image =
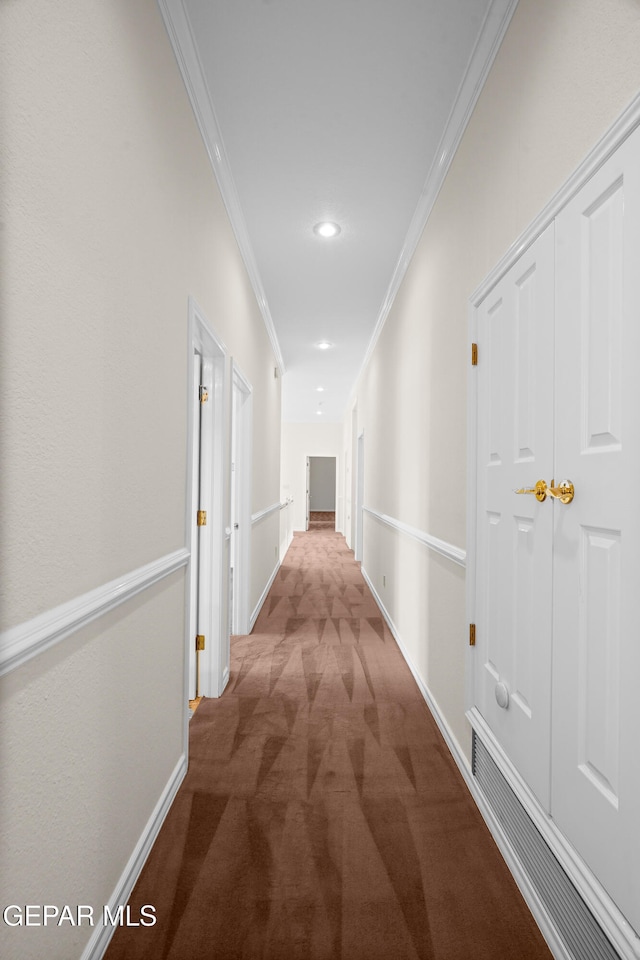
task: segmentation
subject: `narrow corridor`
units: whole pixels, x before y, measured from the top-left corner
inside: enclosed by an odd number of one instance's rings
[[[232,677],[221,700],[203,700],[190,726],[190,768],[130,900],[132,917],[146,904],[155,906],[157,923],[152,927],[117,928],[106,960],[364,960],[546,960],[551,956],[478,812],[413,679],[341,534],[321,528],[296,535],[251,635],[232,641]]]

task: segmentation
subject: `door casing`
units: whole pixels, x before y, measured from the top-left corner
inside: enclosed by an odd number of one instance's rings
[[[188,440],[185,531],[187,546],[191,555],[186,592],[185,637],[185,702],[195,696],[195,638],[199,628],[197,607],[200,577],[206,577],[207,583],[204,587],[208,594],[208,612],[200,626],[204,630],[205,648],[200,654],[200,694],[214,698],[221,694],[229,676],[228,659],[224,653],[228,643],[228,625],[224,610],[224,494],[225,482],[224,459],[224,440],[226,417],[226,374],[228,354],[225,345],[214,332],[194,298],[190,297],[188,304],[188,413],[187,434]],[[206,365],[210,368],[212,380],[207,403],[211,404],[206,438],[200,437],[199,392],[201,367]],[[198,470],[200,450],[208,462],[205,473],[210,479],[210,489],[207,493],[207,525],[198,529],[196,515],[200,507]],[[200,569],[197,553],[205,556],[205,570]],[[203,549],[198,551],[198,539],[204,536]]]

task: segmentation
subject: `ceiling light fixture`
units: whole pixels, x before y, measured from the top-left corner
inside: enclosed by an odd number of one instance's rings
[[[317,235],[327,239],[335,237],[341,232],[341,228],[337,223],[329,221],[324,221],[316,224],[313,228],[314,233]]]
[[[315,347],[320,350],[325,350],[330,349],[333,345],[332,343],[326,340],[323,340],[316,343]]]
[[[318,392],[324,392],[324,387],[320,386],[316,388],[317,393]]]
[[[317,415],[322,415],[322,411],[320,410],[318,410],[316,411]]]

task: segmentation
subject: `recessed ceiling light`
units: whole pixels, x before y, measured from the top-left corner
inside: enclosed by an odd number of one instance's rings
[[[320,386],[316,388],[317,392],[324,392],[324,387]]]
[[[329,221],[318,222],[313,228],[314,233],[324,238],[332,238],[337,236],[341,232],[341,228],[337,223]]]
[[[317,349],[324,350],[330,349],[333,345],[332,343],[326,340],[323,340],[316,343],[315,346]]]
[[[317,410],[317,415],[322,415],[322,411],[321,410]]]

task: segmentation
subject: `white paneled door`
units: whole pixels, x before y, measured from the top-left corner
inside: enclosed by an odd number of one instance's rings
[[[604,885],[636,930],[640,932],[640,747],[640,643],[638,635],[640,584],[640,369],[640,138],[636,131],[557,217],[555,466],[556,478],[571,477],[577,492],[570,506],[554,505],[554,608],[552,812],[558,825]]]
[[[476,704],[515,767],[635,930],[640,932],[640,762],[640,648],[637,613],[640,581],[640,135],[637,130],[565,206],[556,219],[493,289],[478,309],[477,583],[476,592],[477,645],[474,678]],[[565,479],[573,484],[576,495],[568,504],[560,499]],[[548,489],[528,494],[541,479]]]
[[[553,505],[530,495],[516,495],[515,489],[532,487],[539,478],[550,482],[553,468],[553,436],[554,238],[552,225],[511,269],[481,305],[478,317],[478,435],[477,488],[478,496],[475,702],[511,759],[545,809],[549,810],[550,782],[549,753],[550,746]]]

